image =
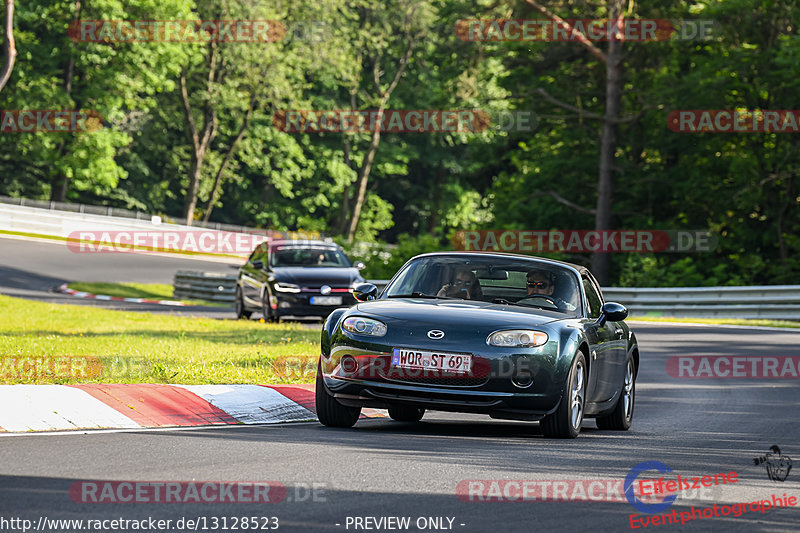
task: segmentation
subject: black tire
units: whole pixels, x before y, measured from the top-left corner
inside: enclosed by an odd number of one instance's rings
[[[265,291],[262,300],[262,312],[264,320],[271,323],[278,322],[277,310],[272,310],[269,304],[269,293]]]
[[[247,310],[246,309],[244,303],[242,294],[241,287],[237,285],[235,292],[235,311],[237,319],[250,319],[252,312]]]
[[[389,415],[393,420],[401,422],[419,422],[424,415],[426,409],[407,406],[389,406],[388,411]]]
[[[614,409],[610,414],[597,417],[596,421],[598,429],[625,431],[631,427],[635,402],[635,381],[636,373],[635,364],[632,356],[629,356],[626,363],[626,374],[621,393],[618,399]]]
[[[552,438],[576,438],[580,432],[585,410],[585,397],[587,377],[587,368],[583,352],[578,352],[574,359],[568,375],[562,399],[557,410],[540,421],[540,426],[545,437]],[[573,411],[573,407],[577,407],[577,411]]]
[[[317,417],[322,424],[329,427],[349,428],[355,424],[361,413],[361,408],[344,406],[329,394],[325,387],[320,368],[318,368],[316,383],[316,387],[315,400]]]

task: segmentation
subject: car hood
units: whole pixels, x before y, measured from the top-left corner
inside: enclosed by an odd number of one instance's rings
[[[311,286],[319,286],[325,284],[332,286],[349,287],[355,282],[364,281],[358,270],[350,267],[275,267],[272,272],[276,281]]]
[[[487,328],[492,329],[515,327],[537,326],[559,320],[571,318],[562,314],[529,307],[505,305],[478,301],[456,300],[437,300],[406,298],[383,299],[357,304],[356,309],[360,312],[391,319],[395,319],[410,323],[426,324],[432,327],[463,326],[473,324],[482,330]]]

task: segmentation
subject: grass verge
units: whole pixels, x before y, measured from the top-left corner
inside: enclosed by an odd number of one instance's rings
[[[715,324],[726,325],[758,326],[765,327],[776,327],[794,329],[800,328],[800,322],[765,319],[749,319],[715,318],[682,318],[659,316],[630,316],[627,320],[631,321],[654,322],[668,322],[691,323]]]
[[[173,296],[173,286],[168,284],[121,283],[87,282],[73,282],[66,285],[71,289],[93,294],[127,298],[139,298],[159,300],[167,300],[180,301],[188,305],[219,306],[225,306],[226,304],[218,302],[213,302],[201,300],[176,300]]]
[[[0,296],[0,316],[4,317],[0,327],[0,380],[4,383],[140,383],[229,384],[310,383],[314,380],[319,348],[319,331],[290,323],[270,324],[249,320],[221,320],[101,309],[92,307],[45,303]]]

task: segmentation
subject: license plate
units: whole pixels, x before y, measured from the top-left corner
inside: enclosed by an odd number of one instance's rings
[[[392,353],[391,366],[399,368],[428,369],[459,372],[467,372],[471,371],[472,365],[472,355],[468,354],[447,353],[419,350],[395,348]]]
[[[341,305],[342,303],[342,296],[315,296],[310,298],[310,305],[322,305],[326,306]]]

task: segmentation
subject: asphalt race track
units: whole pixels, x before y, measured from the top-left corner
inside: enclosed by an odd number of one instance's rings
[[[231,426],[179,431],[171,430],[0,436],[0,516],[27,518],[36,524],[39,518],[122,519],[203,517],[208,531],[215,517],[221,530],[224,517],[230,530],[232,517],[279,517],[279,531],[431,531],[426,517],[446,517],[442,525],[456,531],[497,533],[545,531],[630,531],[629,515],[639,512],[626,502],[508,502],[461,501],[455,490],[462,480],[621,480],[638,462],[659,461],[672,468],[671,476],[702,476],[737,471],[737,483],[682,493],[668,512],[762,500],[774,494],[800,497],[800,472],[795,468],[783,482],[769,480],[764,465],[756,466],[753,459],[766,453],[771,445],[779,445],[783,454],[798,461],[800,454],[798,415],[800,392],[797,379],[677,379],[666,374],[666,360],[674,355],[797,356],[800,332],[633,323],[642,351],[633,428],[627,432],[598,431],[590,420],[577,440],[545,440],[534,423],[496,421],[477,416],[430,413],[417,426],[384,419],[360,421],[353,430],[328,429],[314,423],[243,427]],[[286,499],[279,503],[76,503],[69,496],[70,485],[83,480],[146,481],[278,481],[287,487]],[[647,531],[798,531],[800,512],[796,507],[699,520],[682,525],[650,526]],[[361,521],[356,529],[355,517],[411,517],[409,529],[374,528],[376,523]]]
[[[26,240],[0,235],[0,294],[47,302],[97,306],[112,309],[120,309],[158,313],[170,313],[218,318],[233,318],[233,312],[231,307],[181,307],[123,302],[88,300],[53,292],[54,288],[64,283],[77,281],[104,282],[172,283],[176,270],[193,270],[226,273],[235,273],[238,265],[162,254],[114,253],[79,254],[69,250],[63,241]]]

